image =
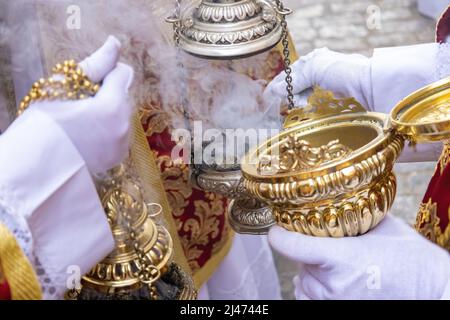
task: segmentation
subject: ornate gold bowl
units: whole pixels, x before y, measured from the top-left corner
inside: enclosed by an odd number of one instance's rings
[[[286,130],[250,153],[242,166],[245,188],[254,196],[268,203],[272,209],[277,223],[287,229],[310,235],[338,237],[363,234],[377,225],[384,217],[392,205],[396,191],[396,179],[392,171],[394,163],[403,149],[404,139],[390,130],[386,130],[387,116],[383,114],[349,111],[338,115],[301,123]],[[293,113],[288,120],[292,121]]]
[[[316,89],[305,108],[293,110],[286,119],[284,131],[252,151],[242,160],[243,185],[250,194],[269,205],[278,224],[286,229],[309,235],[334,237],[353,236],[364,234],[379,224],[392,206],[396,193],[396,179],[392,168],[403,149],[405,140],[415,143],[448,140],[450,136],[450,78],[435,83],[415,92],[400,102],[389,115],[367,112],[353,99],[335,99],[332,93]]]

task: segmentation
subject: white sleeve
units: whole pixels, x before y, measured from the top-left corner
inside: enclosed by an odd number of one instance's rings
[[[113,250],[114,242],[109,225],[91,177],[82,158],[62,129],[49,117],[35,108],[23,113],[0,138],[0,204],[3,209],[0,219],[13,233],[34,266],[41,283],[44,298],[61,298],[67,288],[66,281],[68,277],[67,270],[68,266],[79,266],[81,274],[86,273],[99,261]]]
[[[444,78],[450,75],[450,46],[447,44],[430,43],[410,46],[386,48],[375,49],[372,60],[371,73],[373,100],[373,104],[376,112],[389,113],[396,104],[404,98],[415,91],[427,85]],[[442,143],[440,143],[418,145],[414,148],[406,147],[399,161],[404,162],[436,161],[440,156],[442,149]]]
[[[376,111],[386,113],[390,113],[391,109],[400,101],[407,96],[422,87],[437,81],[439,44],[434,43],[409,46],[375,49],[372,59],[372,65],[371,70],[372,76],[373,104]]]
[[[447,283],[444,293],[441,298],[441,300],[450,300],[450,278],[449,281]]]

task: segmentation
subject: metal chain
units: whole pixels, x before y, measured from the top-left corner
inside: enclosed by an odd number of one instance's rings
[[[119,194],[119,206],[124,210],[122,210],[128,232],[134,249],[138,257],[139,263],[140,264],[139,269],[138,275],[140,282],[148,286],[152,299],[156,299],[156,289],[153,285],[161,276],[161,272],[158,268],[154,266],[149,263],[148,258],[145,251],[141,246],[137,237],[137,231],[133,226],[133,221],[131,216],[127,210],[124,199],[123,194]],[[108,221],[112,218],[108,216]]]
[[[285,79],[286,83],[287,99],[288,103],[288,109],[290,110],[294,109],[295,105],[294,100],[293,87],[292,82],[293,82],[291,65],[290,54],[290,49],[289,34],[287,22],[286,18],[287,14],[285,14],[286,10],[282,1],[280,0],[276,0],[277,9],[281,14],[282,40],[284,60],[285,69],[286,77]]]
[[[187,93],[187,87],[186,78],[184,65],[181,57],[182,51],[180,45],[180,35],[182,26],[181,11],[182,13],[181,0],[175,0],[175,6],[174,17],[172,18],[173,28],[173,39],[175,44],[176,50],[176,54],[177,66],[180,73],[181,83],[181,98],[180,105],[182,109],[186,127],[191,133],[191,155],[190,153],[191,161],[191,167],[195,172],[195,161],[194,138],[190,120],[190,114],[187,108],[188,104]]]

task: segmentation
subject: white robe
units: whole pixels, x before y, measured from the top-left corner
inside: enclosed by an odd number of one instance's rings
[[[42,287],[44,299],[61,299],[67,289],[66,281],[75,275],[67,271],[78,272],[80,276],[88,271],[115,247],[110,228],[90,174],[84,161],[73,144],[56,122],[42,112],[35,111],[25,113],[9,127],[4,134],[0,136],[0,197],[0,222],[7,226],[15,236],[36,271]]]

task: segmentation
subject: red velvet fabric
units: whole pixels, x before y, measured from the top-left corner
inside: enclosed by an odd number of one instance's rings
[[[449,222],[450,199],[449,195],[450,185],[450,163],[447,163],[445,168],[441,171],[441,163],[438,163],[435,174],[430,182],[428,189],[423,199],[423,203],[428,203],[431,199],[431,203],[437,203],[437,217],[441,220],[439,224],[442,232],[447,229]],[[441,43],[445,41],[446,37],[450,35],[450,5],[442,16],[437,25],[436,37],[437,41]]]
[[[213,255],[217,248],[226,238],[228,231],[226,217],[224,213],[227,206],[227,199],[219,197],[211,193],[207,193],[198,189],[192,188],[192,193],[183,199],[184,203],[184,210],[181,214],[173,213],[187,258],[192,268],[195,270],[204,266]],[[177,166],[170,162],[160,161],[165,157],[170,158],[173,147],[176,145],[171,139],[171,135],[167,128],[160,134],[156,134],[147,137],[150,146],[153,152],[157,154],[158,163],[164,178],[163,180],[169,195],[169,201],[173,208],[178,207],[173,203],[177,201],[169,194],[175,191],[179,195],[183,193],[176,191],[183,188],[183,185],[178,185],[180,176],[176,175],[164,174],[177,167],[183,171],[189,168],[181,169],[185,165]],[[211,211],[211,214],[198,214],[198,210]],[[148,130],[148,124],[144,124],[144,129]]]
[[[447,227],[449,223],[449,217],[450,199],[448,191],[450,190],[450,162],[445,168],[441,175],[441,168],[439,163],[437,166],[436,171],[430,183],[427,191],[424,198],[423,203],[428,203],[431,198],[431,203],[437,203],[437,215],[440,220],[440,227],[443,232]]]
[[[227,243],[231,234],[227,218],[226,211],[228,200],[216,194],[200,190],[192,187],[189,181],[189,166],[185,164],[174,163],[171,159],[172,148],[176,145],[171,139],[171,128],[164,123],[164,118],[157,118],[164,114],[159,100],[149,101],[144,105],[140,108],[149,115],[141,118],[150,148],[154,152],[162,177],[167,196],[185,255],[194,273],[203,268],[216,254],[220,253]],[[283,61],[279,51],[274,49],[266,62],[267,71],[266,80],[270,81],[278,73],[283,70]],[[252,74],[243,68],[242,72],[253,78]]]
[[[11,294],[10,289],[7,282],[5,281],[4,283],[0,283],[0,300],[11,300]]]

